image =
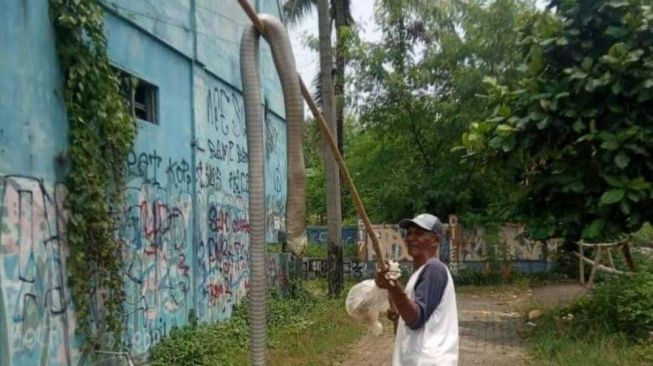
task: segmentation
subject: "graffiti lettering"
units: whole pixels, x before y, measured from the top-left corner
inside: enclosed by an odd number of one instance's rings
[[[223,88],[216,87],[208,90],[207,97],[207,120],[210,126],[214,127],[217,132],[221,132],[225,136],[232,134],[237,137],[244,135],[244,107],[240,96],[234,91],[228,92]],[[233,111],[233,117],[231,121],[227,121],[227,109]]]
[[[69,319],[73,319],[74,315],[70,307],[70,295],[65,286],[65,265],[66,253],[62,235],[67,215],[64,209],[64,202],[67,192],[63,185],[57,183],[49,193],[41,181],[32,177],[6,176],[0,178],[0,297],[4,298],[4,307],[0,307],[0,323],[6,324],[0,330],[9,334],[0,334],[0,346],[3,350],[3,358],[10,360],[11,365],[70,362],[72,357],[71,341],[74,331],[69,325]]]
[[[229,187],[234,194],[240,195],[246,193],[248,193],[249,189],[248,185],[249,181],[249,174],[240,170],[236,170],[229,173]]]
[[[223,189],[222,188],[221,173],[220,169],[216,166],[207,163],[199,162],[196,171],[196,178],[198,182],[200,188],[213,188],[217,190]]]
[[[232,141],[223,142],[216,140],[207,139],[207,143],[209,151],[209,158],[221,161],[227,161],[241,163],[248,163],[248,154],[246,149],[239,144],[237,144]]]
[[[266,110],[265,117],[266,140],[265,141],[266,157],[270,157],[274,153],[275,153],[277,149],[277,145],[279,144],[279,130],[274,126],[270,117],[271,113]]]
[[[144,183],[156,185],[158,184],[157,171],[160,167],[162,158],[155,150],[150,153],[143,152],[138,154],[132,150],[128,155],[127,162],[127,176],[131,178],[140,178],[144,179]]]
[[[170,158],[169,157],[168,166],[166,170],[167,178],[169,183],[173,182],[177,186],[183,184],[190,185],[192,180],[191,175],[191,169],[189,164],[183,159],[177,163]]]

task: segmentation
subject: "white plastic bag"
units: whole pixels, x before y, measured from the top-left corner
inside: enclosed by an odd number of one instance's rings
[[[361,282],[355,285],[350,289],[346,299],[346,312],[353,318],[363,320],[369,324],[370,330],[374,335],[379,336],[383,333],[383,327],[379,320],[379,313],[389,310],[388,290],[378,288],[373,279],[368,279]]]

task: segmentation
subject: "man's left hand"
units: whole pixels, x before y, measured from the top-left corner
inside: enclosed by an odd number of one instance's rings
[[[375,278],[375,282],[378,287],[384,289],[390,289],[396,287],[397,283],[395,279],[392,279],[391,275],[390,277],[387,270],[380,270],[382,271],[378,271]]]

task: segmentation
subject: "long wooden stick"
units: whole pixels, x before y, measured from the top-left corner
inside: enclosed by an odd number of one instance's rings
[[[374,231],[359,194],[348,170],[346,166],[343,158],[338,149],[336,141],[319,109],[313,99],[301,76],[298,74],[302,94],[310,109],[314,117],[318,122],[327,144],[337,163],[340,171],[352,195],[358,216],[363,221],[367,234],[371,238],[374,250],[375,251],[379,268],[387,268],[383,256],[378,239]],[[255,11],[246,0],[237,0],[254,25],[261,34],[265,34],[265,28]]]

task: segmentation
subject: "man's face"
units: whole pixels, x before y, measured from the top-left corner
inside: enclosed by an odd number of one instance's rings
[[[406,243],[408,252],[409,255],[414,258],[434,250],[432,249],[437,246],[437,236],[431,232],[414,225],[412,225],[407,228],[404,239]]]

